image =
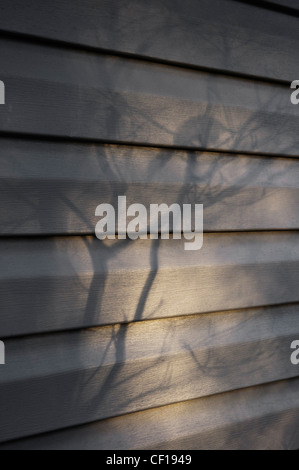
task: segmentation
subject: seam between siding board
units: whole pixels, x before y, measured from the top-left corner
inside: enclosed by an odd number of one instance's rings
[[[55,330],[54,330],[29,334],[23,334],[8,336],[1,336],[1,339],[6,340],[20,340],[32,338],[41,338],[59,334],[82,332],[86,332],[104,328],[126,326],[130,327],[132,325],[140,323],[145,324],[155,321],[176,320],[183,320],[189,318],[191,319],[198,316],[219,314],[226,315],[231,313],[254,312],[263,309],[275,309],[293,307],[297,306],[299,311],[299,302],[286,302],[286,303],[271,305],[267,304],[254,307],[245,307],[241,309],[238,308],[234,309],[212,311],[204,313],[195,313],[183,316],[179,315],[174,315],[166,317],[152,319],[146,318],[141,320],[131,321],[125,321],[114,324],[106,324],[98,326],[90,325],[83,328],[79,327]]]
[[[193,146],[192,147],[174,144],[175,145],[167,145],[162,144],[156,145],[149,143],[138,143],[123,141],[119,141],[90,138],[65,136],[42,134],[34,134],[10,131],[0,131],[0,138],[11,138],[21,140],[27,140],[49,142],[79,143],[92,143],[104,145],[111,145],[138,148],[172,150],[197,152],[214,153],[226,155],[230,154],[234,156],[247,156],[255,158],[263,157],[276,158],[284,158],[299,159],[299,150],[298,155],[281,153],[276,153],[257,151],[256,152],[243,150],[241,151],[232,149],[226,150],[209,147],[209,148]]]
[[[274,3],[269,0],[268,0],[232,0],[239,3],[243,3],[261,8],[272,11],[284,14],[295,17],[299,17],[299,9],[294,8],[290,6],[285,5],[278,3]]]

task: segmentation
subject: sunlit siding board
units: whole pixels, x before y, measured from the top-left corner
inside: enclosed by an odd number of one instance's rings
[[[9,362],[1,374],[0,381],[1,422],[0,427],[0,442],[42,432],[46,432],[141,410],[202,397],[297,376],[297,370],[290,362],[290,344],[294,335],[299,334],[298,323],[298,304],[294,305],[175,318],[124,325],[109,326],[86,331],[70,332],[18,339],[7,340],[6,346]],[[11,417],[12,409],[18,417],[19,423],[17,427]]]
[[[18,239],[3,240],[0,245],[0,267],[1,337],[85,327],[166,317],[294,302],[298,302],[299,248],[297,232],[254,232],[250,233],[205,234],[203,248],[198,251],[184,251],[184,240],[126,240],[102,242],[93,237],[73,237]]]
[[[256,449],[261,450],[298,450],[299,435],[298,431],[299,417],[298,379],[289,381],[236,391],[207,398],[177,404],[144,412],[139,412],[60,432],[3,445],[3,449],[13,450],[18,449],[70,450],[74,449],[93,450],[101,449],[108,450],[148,449],[157,450],[219,450],[223,449],[246,450]]]

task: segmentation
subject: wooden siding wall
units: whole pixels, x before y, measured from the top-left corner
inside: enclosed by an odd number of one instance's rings
[[[0,79],[6,83],[6,105],[0,108],[0,337],[6,344],[6,365],[0,368],[0,449],[242,449],[299,449],[299,369],[290,362],[290,343],[299,338],[299,108],[290,103],[290,82],[299,78],[299,9],[297,0],[247,2],[224,0],[42,0],[0,0]],[[129,203],[204,203],[205,226],[204,247],[200,252],[186,252],[180,240],[100,242],[94,238],[95,207],[102,202],[116,203],[117,196],[126,194]]]

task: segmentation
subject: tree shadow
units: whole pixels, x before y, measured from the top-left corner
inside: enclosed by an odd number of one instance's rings
[[[158,283],[160,272],[169,267],[160,263],[161,250],[166,243],[159,240],[149,241],[148,266],[140,274],[143,287],[132,285],[127,277],[130,270],[134,271],[134,258],[129,266],[122,265],[122,255],[129,246],[136,246],[136,256],[144,256],[143,242],[124,240],[103,243],[88,235],[94,230],[94,216],[87,215],[79,201],[88,199],[88,193],[99,194],[92,211],[102,202],[115,204],[119,195],[127,195],[130,202],[156,203],[160,202],[184,204],[204,203],[208,223],[212,228],[219,211],[219,203],[225,215],[244,187],[256,187],[255,193],[239,201],[240,212],[274,195],[260,183],[256,186],[258,163],[247,169],[247,165],[257,157],[211,154],[212,165],[208,165],[210,156],[203,149],[241,148],[249,142],[271,139],[271,127],[261,134],[261,115],[249,110],[241,125],[236,128],[237,117],[231,109],[207,103],[195,116],[189,116],[174,130],[169,115],[169,126],[166,118],[161,122],[157,116],[122,96],[110,95],[105,97],[105,121],[102,125],[113,130],[117,142],[125,129],[133,144],[146,134],[146,124],[171,138],[174,149],[155,149],[155,155],[142,162],[142,176],[138,182],[138,169],[134,188],[127,178],[130,172],[121,163],[113,146],[81,144],[90,150],[93,165],[97,164],[101,181],[79,187],[67,173],[67,165],[63,167],[64,174],[59,185],[52,179],[31,190],[30,185],[34,178],[27,180],[21,194],[18,188],[27,173],[26,165],[18,168],[16,181],[3,181],[2,191],[21,201],[21,206],[26,208],[24,217],[15,222],[20,233],[29,220],[34,220],[32,227],[39,227],[40,233],[49,235],[64,234],[67,227],[80,219],[80,228],[77,235],[82,235],[80,243],[72,245],[70,255],[55,261],[55,252],[72,243],[72,239],[49,238],[25,241],[32,250],[39,244],[38,256],[43,263],[43,245],[47,251],[47,259],[53,269],[52,277],[45,275],[39,284],[42,289],[37,291],[31,282],[18,282],[19,296],[13,317],[22,314],[24,299],[31,307],[30,327],[32,332],[42,332],[39,318],[40,310],[44,306],[43,316],[49,314],[48,331],[59,330],[57,318],[51,323],[51,309],[55,308],[55,314],[64,315],[64,305],[58,306],[59,279],[55,279],[55,268],[73,281],[72,305],[79,304],[75,320],[69,310],[67,316],[70,328],[79,329],[115,323],[105,351],[100,354],[98,367],[93,370],[83,371],[81,375],[63,378],[60,389],[47,396],[41,406],[51,409],[53,428],[47,429],[47,423],[42,425],[38,416],[33,416],[37,421],[37,432],[53,430],[62,422],[66,427],[165,404],[158,401],[157,394],[167,391],[172,379],[172,369],[166,364],[158,383],[139,383],[135,390],[126,390],[126,382],[137,384],[138,366],[127,374],[127,337],[132,323],[157,318],[167,292],[161,292]],[[204,362],[199,361],[187,340],[181,349],[189,351],[191,363],[195,362],[199,377],[213,376],[215,384],[210,393],[239,386],[226,383],[228,365],[239,370],[241,383],[246,387],[246,358],[228,357],[225,364],[214,361],[213,340]],[[249,286],[259,292],[259,305],[266,305],[270,299],[260,289],[273,282],[280,292],[289,290],[289,276],[275,274],[261,286],[255,271],[245,266],[243,270],[244,281],[241,286],[244,290]],[[157,201],[153,181],[161,183],[160,174],[164,179],[173,162],[179,161],[179,187],[172,201],[172,179],[165,187],[165,192],[160,194]],[[123,311],[103,319],[103,304],[107,305],[106,296],[115,297],[117,308],[123,303]],[[273,339],[273,348],[265,350],[263,343],[255,350],[257,367],[264,355],[277,353],[277,345]],[[154,358],[144,370],[148,372],[163,365],[163,344],[160,344],[161,358]],[[235,185],[231,186],[230,171],[234,172],[235,159],[242,159],[244,170],[234,176]],[[104,370],[105,357],[112,350],[116,363]],[[275,175],[279,182],[291,163],[285,162]],[[223,294],[223,309],[226,311],[232,288]],[[113,280],[110,275],[112,261],[118,277],[112,293]],[[95,102],[89,113],[97,119],[99,103]],[[157,298],[156,308],[152,308],[148,300],[154,291]],[[15,305],[15,285],[11,285],[10,306]],[[49,234],[49,219],[54,220],[58,214],[57,225]],[[64,158],[72,163],[72,147],[68,147]],[[83,90],[78,88],[78,102],[84,102]],[[220,244],[214,255],[216,264],[220,252],[224,249]],[[79,354],[76,359],[79,369],[84,367]],[[276,160],[267,164],[275,173]],[[100,79],[109,83],[109,71]],[[131,301],[134,291],[138,293],[138,301]],[[11,240],[12,245],[21,247],[22,242]],[[174,150],[187,144],[190,150],[179,150]],[[63,406],[55,406],[61,394]],[[82,174],[85,175],[84,160],[82,155]],[[261,102],[261,109],[268,108],[266,102]],[[84,261],[84,269],[80,269],[80,258]],[[229,331],[233,343],[235,330]],[[180,273],[184,284],[185,268]],[[218,97],[209,95],[213,104]],[[71,297],[65,293],[65,305]],[[160,111],[167,117],[167,107]],[[191,389],[189,397],[194,397],[195,392]],[[245,328],[243,321],[238,328]],[[115,267],[119,261],[119,272]],[[285,132],[282,125],[281,136]],[[166,315],[173,316],[169,310]],[[39,299],[42,290],[43,298]],[[80,342],[78,335],[78,351]]]

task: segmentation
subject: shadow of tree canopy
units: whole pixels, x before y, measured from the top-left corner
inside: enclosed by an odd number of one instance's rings
[[[44,333],[39,315],[41,310],[67,316],[71,330],[109,324],[111,320],[103,318],[103,304],[108,294],[124,306],[111,330],[106,352],[101,351],[98,367],[85,371],[80,354],[76,359],[81,374],[71,372],[61,378],[60,386],[55,390],[50,379],[43,378],[43,400],[33,406],[29,396],[17,407],[25,435],[31,432],[27,424],[26,399],[35,413],[32,417],[36,432],[52,431],[61,426],[71,426],[166,404],[164,399],[176,389],[172,379],[174,368],[163,357],[163,344],[157,346],[157,355],[149,359],[143,373],[160,369],[161,377],[155,382],[138,382],[140,371],[137,361],[127,373],[127,335],[133,323],[160,317],[167,286],[158,285],[159,275],[165,268],[160,262],[161,240],[149,241],[147,268],[139,271],[143,286],[129,285],[128,273],[134,270],[134,258],[126,270],[120,265],[117,289],[111,292],[113,282],[109,276],[111,262],[120,258],[129,245],[136,247],[136,256],[144,256],[140,241],[119,240],[102,244],[102,249],[95,248],[101,243],[89,235],[94,232],[96,206],[102,202],[115,204],[119,195],[126,195],[129,203],[203,203],[208,227],[212,230],[234,230],[259,229],[258,223],[266,216],[269,223],[280,214],[273,208],[273,215],[263,212],[271,207],[266,201],[275,201],[275,189],[259,171],[266,169],[278,183],[285,180],[294,163],[287,159],[265,158],[211,152],[225,148],[240,149],[253,142],[254,147],[271,140],[273,116],[247,109],[239,123],[240,115],[231,108],[215,104],[217,99],[212,88],[207,95],[210,101],[194,108],[188,113],[189,101],[184,100],[180,109],[169,108],[166,97],[162,97],[160,111],[157,116],[157,100],[152,108],[142,95],[134,103],[131,95],[99,92],[92,106],[89,98],[85,103],[84,86],[77,88],[79,126],[88,126],[79,119],[87,113],[109,130],[113,128],[116,143],[130,139],[132,145],[144,140],[155,131],[169,142],[173,148],[142,149],[139,174],[136,153],[130,166],[131,147],[83,143],[63,144],[63,163],[55,159],[55,147],[62,143],[52,144],[47,165],[55,164],[62,172],[61,180],[57,180],[57,170],[47,178],[40,166],[37,172],[39,183],[35,183],[34,168],[26,169],[26,161],[14,171],[15,178],[2,180],[1,193],[18,207],[20,217],[12,221],[6,207],[0,208],[4,218],[14,225],[14,233],[31,235],[42,234],[45,238],[10,242],[20,250],[30,248],[29,264],[44,263],[43,246],[47,252],[48,265],[42,268],[38,291],[32,279],[23,283],[22,270],[17,283],[3,285],[1,295],[9,299],[14,315],[30,316],[30,330],[26,331],[26,318],[20,318],[21,334]],[[235,351],[228,351],[223,367],[211,345],[204,361],[198,359],[186,337],[181,351],[188,352],[190,361],[198,374],[198,390],[190,390],[189,398],[204,396],[208,391],[201,392],[201,382],[212,376],[211,394],[227,390],[228,364],[238,369],[242,386],[255,385],[261,381],[260,368],[264,361],[272,366],[275,379],[276,362],[270,359],[285,353],[285,348],[275,339],[257,344],[254,353],[257,371],[251,370],[251,383],[245,382],[247,357],[235,357]],[[261,284],[255,270],[241,261],[236,275],[242,276],[243,283],[234,278],[235,272],[231,269],[231,289],[222,295],[222,310],[230,310],[230,299],[234,286],[238,287],[234,308],[244,307],[242,297],[250,290],[258,294],[248,307],[268,305],[270,289],[282,294],[282,303],[299,301],[295,289],[295,266],[286,273],[267,265],[262,272],[269,276]],[[72,254],[55,259],[58,245],[72,243],[52,235],[82,236],[81,245],[72,246]],[[237,225],[243,211],[253,215],[257,208],[263,210],[251,225]],[[59,277],[72,279],[72,292],[62,296],[59,290]],[[178,276],[183,286],[188,282],[187,269],[180,261],[179,269],[168,276]],[[71,294],[80,304],[75,321],[67,306]],[[76,145],[80,145],[82,167],[74,172],[71,164],[80,162],[71,155]],[[151,312],[148,300],[154,288],[160,295],[160,301]],[[232,206],[239,212],[231,227],[225,226],[225,220]],[[3,414],[5,420],[11,417],[13,400],[7,397]],[[104,364],[108,351],[112,351],[116,362],[108,367]],[[85,148],[88,155],[88,164],[100,181],[84,169]],[[58,323],[49,316],[47,331],[56,331]],[[215,252],[214,265],[225,246],[222,240]],[[197,278],[201,290],[207,289],[207,279]],[[109,86],[110,69],[100,79]],[[140,292],[137,303],[130,300],[133,291]],[[288,121],[283,121],[280,131],[283,139]],[[236,328],[225,334],[230,336],[233,345]],[[125,152],[126,168],[117,152]],[[238,328],[248,328],[249,322],[242,320]],[[269,109],[261,97],[261,109]],[[18,143],[31,146],[30,139]],[[176,316],[169,307],[167,317]],[[175,392],[173,402],[182,401]],[[126,383],[135,385],[134,389],[126,389]],[[237,381],[231,385],[233,390],[239,387]],[[21,395],[22,385],[18,385],[17,394]],[[48,144],[44,140],[43,147],[46,153]],[[76,332],[79,352],[80,335]],[[242,423],[242,412],[236,411]],[[271,316],[266,320],[271,329]],[[38,255],[33,251],[39,243]],[[219,216],[223,225],[216,225]],[[213,338],[214,326],[208,335]],[[172,259],[172,265],[174,272],[176,260]],[[234,173],[235,161],[239,171]],[[10,167],[15,164],[13,154]],[[173,312],[177,308],[173,298]],[[171,340],[167,332],[165,342]],[[69,119],[74,117],[71,108]],[[80,258],[85,268],[80,268]],[[36,122],[41,118],[36,113]],[[263,287],[267,292],[263,298]],[[215,347],[219,338],[216,334]]]

